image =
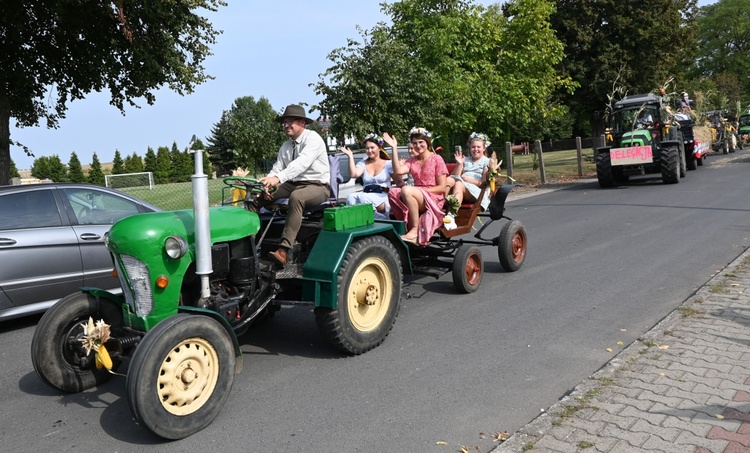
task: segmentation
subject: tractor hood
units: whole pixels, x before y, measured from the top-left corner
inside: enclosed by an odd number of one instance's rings
[[[123,219],[114,224],[109,233],[108,249],[112,252],[117,254],[124,253],[137,256],[158,254],[162,251],[165,239],[170,236],[180,236],[186,239],[191,248],[195,243],[195,219],[193,210],[158,212],[134,215]],[[212,244],[229,241],[256,234],[260,228],[260,221],[257,215],[239,207],[224,206],[211,208],[209,212],[211,227],[211,240]]]
[[[623,133],[620,146],[646,146],[651,145],[652,141],[652,137],[651,132],[647,129],[639,129],[630,131]]]

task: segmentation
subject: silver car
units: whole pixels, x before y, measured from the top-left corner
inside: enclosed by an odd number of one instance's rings
[[[119,288],[118,280],[112,276],[112,261],[103,241],[104,235],[114,222],[129,215],[162,210],[157,207],[117,191],[94,185],[54,183],[10,186],[0,186],[0,321],[43,312],[61,298],[88,286],[106,289]]]

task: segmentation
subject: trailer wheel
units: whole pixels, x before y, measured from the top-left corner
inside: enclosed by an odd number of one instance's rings
[[[698,165],[699,165],[698,160],[695,155],[692,151],[692,146],[688,150],[687,148],[685,156],[686,162],[686,167],[688,171],[691,171],[696,170]]]
[[[661,170],[663,183],[668,184],[672,184],[679,183],[680,177],[680,161],[679,150],[677,147],[673,146],[667,148],[662,151],[660,165],[661,163]]]
[[[696,160],[697,166],[703,166],[704,162],[705,155],[700,157],[696,157]]]
[[[31,356],[33,367],[42,380],[53,387],[66,392],[80,392],[103,383],[112,376],[105,370],[96,369],[94,352],[87,354],[81,341],[83,334],[82,323],[87,323],[90,317],[97,321],[102,319],[112,327],[120,327],[123,323],[122,312],[116,304],[109,300],[95,297],[90,294],[81,292],[64,297],[49,309],[40,320],[34,332],[31,344]],[[114,370],[120,365],[120,361],[113,357]]]
[[[135,352],[128,373],[126,384],[129,404],[132,412],[138,422],[157,435],[167,439],[181,439],[197,432],[208,426],[218,414],[229,396],[233,383],[235,368],[235,358],[232,340],[229,333],[218,321],[206,316],[186,314],[177,314],[160,322],[144,336]]]
[[[525,260],[527,249],[527,236],[526,231],[522,223],[517,220],[512,220],[504,225],[499,236],[498,249],[499,260],[503,268],[509,272],[513,272],[519,269]]]
[[[315,308],[316,322],[323,336],[337,349],[350,354],[360,354],[372,349],[382,343],[391,330],[398,313],[401,294],[402,278],[402,269],[398,253],[393,244],[384,237],[375,235],[363,238],[351,244],[338,273],[338,289],[337,308],[333,309],[322,307]]]
[[[598,181],[601,188],[609,188],[614,187],[615,183],[612,171],[611,160],[609,152],[602,152],[596,154],[596,168]]]
[[[452,264],[452,275],[455,288],[461,293],[471,293],[477,290],[484,274],[484,268],[481,250],[477,246],[461,245],[457,251]]]

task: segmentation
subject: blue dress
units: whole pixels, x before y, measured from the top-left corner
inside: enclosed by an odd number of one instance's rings
[[[385,203],[385,212],[382,213],[375,210],[374,215],[376,219],[390,219],[390,206],[389,204],[387,190],[380,192],[357,192],[350,194],[347,198],[347,205],[358,204],[372,204],[374,209],[381,204]],[[390,189],[393,172],[392,161],[387,161],[382,171],[378,174],[373,176],[368,173],[365,166],[366,159],[363,159],[355,166],[363,170],[362,178],[363,182],[363,187],[372,186],[379,186],[385,188]]]
[[[463,172],[461,176],[451,175],[450,177],[463,182],[466,188],[473,197],[477,199],[481,191],[480,187],[464,180],[463,176],[478,180],[482,180],[482,176],[484,169],[488,167],[489,163],[489,158],[484,156],[477,161],[474,161],[469,157],[465,159],[463,166]],[[486,210],[490,202],[489,195],[489,191],[487,190],[481,202],[482,209]]]

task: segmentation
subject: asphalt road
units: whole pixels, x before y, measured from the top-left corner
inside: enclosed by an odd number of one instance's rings
[[[503,431],[512,432],[529,422],[680,304],[715,273],[750,246],[750,150],[726,156],[712,155],[707,163],[677,185],[662,185],[658,179],[646,178],[617,189],[603,190],[594,182],[510,201],[506,214],[525,223],[529,238],[527,263],[516,273],[503,273],[494,249],[483,248],[487,272],[479,290],[471,295],[456,295],[449,274],[440,279],[408,276],[406,290],[414,297],[404,300],[393,332],[381,346],[359,357],[343,357],[329,349],[317,332],[310,308],[284,308],[274,319],[240,338],[245,357],[245,370],[237,376],[229,401],[212,425],[192,437],[172,443],[161,440],[134,423],[128,406],[124,378],[116,377],[102,387],[79,394],[61,394],[43,384],[33,371],[28,352],[37,317],[0,325],[0,435],[3,451],[167,451],[456,452],[462,446],[485,453],[496,445],[491,434]]]

